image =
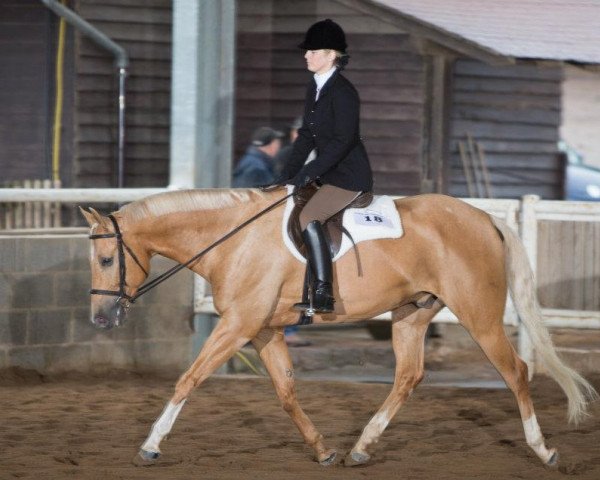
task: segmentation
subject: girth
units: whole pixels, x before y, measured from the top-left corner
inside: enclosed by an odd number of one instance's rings
[[[348,208],[364,208],[370,205],[373,200],[373,194],[370,192],[363,192],[343,209],[328,219],[325,224],[325,234],[327,238],[331,253],[333,259],[338,252],[342,242],[343,234],[350,234],[343,228],[343,217],[344,211]],[[297,189],[293,197],[294,201],[294,206],[289,218],[287,228],[289,236],[302,255],[306,256],[306,248],[302,239],[302,233],[299,220],[300,212],[312,197],[318,190],[317,186],[312,185]]]

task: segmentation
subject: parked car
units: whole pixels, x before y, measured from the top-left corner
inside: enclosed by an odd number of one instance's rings
[[[585,164],[584,158],[580,153],[564,142],[559,142],[559,150],[565,154],[567,159],[565,177],[565,200],[586,201],[600,201],[600,169]]]

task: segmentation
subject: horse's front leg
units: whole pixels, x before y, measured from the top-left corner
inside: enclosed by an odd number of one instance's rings
[[[150,434],[142,445],[135,462],[142,464],[151,463],[159,457],[160,453],[159,444],[170,431],[188,396],[194,388],[198,386],[218,368],[222,365],[253,337],[260,327],[253,328],[247,325],[242,326],[240,322],[228,320],[224,316],[219,322],[205,343],[199,355],[188,370],[181,376],[176,385],[175,392],[160,416],[153,425]]]
[[[281,327],[276,329],[262,329],[252,342],[259,354],[272,379],[276,392],[285,411],[290,415],[303,437],[306,443],[314,449],[317,460],[322,465],[329,465],[334,462],[336,455],[336,450],[325,448],[322,435],[318,432],[312,422],[300,406],[297,399],[294,385],[295,381],[293,367]]]

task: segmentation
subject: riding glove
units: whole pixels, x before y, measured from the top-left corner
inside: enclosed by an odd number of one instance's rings
[[[300,173],[290,180],[290,183],[296,187],[297,188],[302,188],[308,186],[313,180],[308,176],[304,174]]]

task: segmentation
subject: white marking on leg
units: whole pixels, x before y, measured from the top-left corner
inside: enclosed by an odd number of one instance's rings
[[[378,441],[380,436],[387,426],[389,422],[389,416],[387,410],[383,410],[385,411],[378,413],[372,418],[364,429],[361,436],[352,450],[352,452],[356,452],[366,454],[366,450],[368,446]]]
[[[162,440],[170,431],[185,402],[185,399],[176,405],[170,402],[168,403],[158,419],[153,425],[150,434],[144,443],[141,448],[146,451],[160,453],[159,445]]]
[[[544,463],[547,463],[555,452],[555,449],[548,450],[545,445],[545,441],[535,415],[532,415],[529,419],[524,421],[523,424],[527,443]]]

